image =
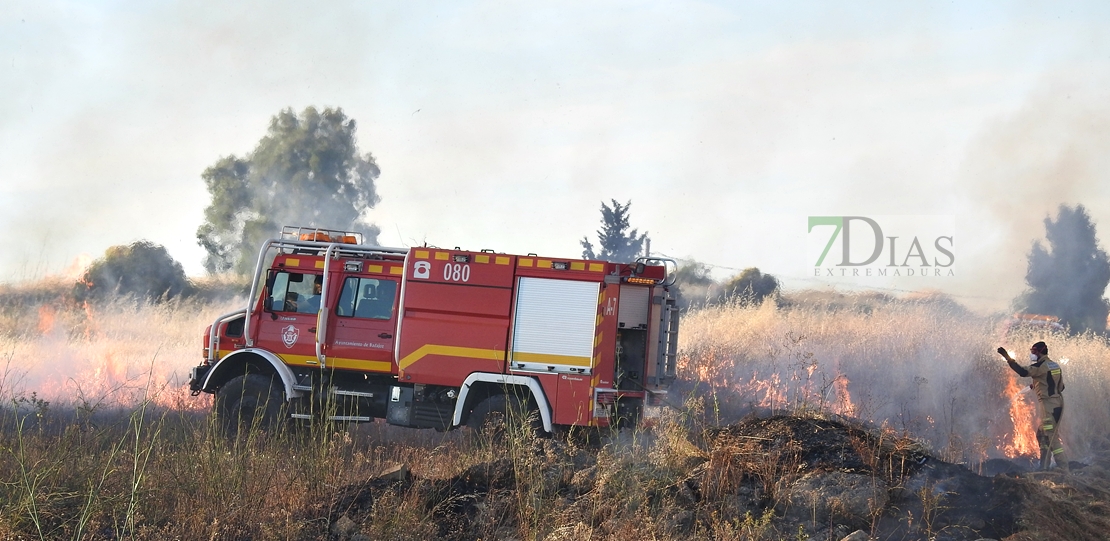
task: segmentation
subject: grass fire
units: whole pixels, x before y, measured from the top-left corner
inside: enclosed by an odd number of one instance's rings
[[[997,318],[975,315],[940,297],[793,292],[758,305],[730,304],[695,309],[683,317],[676,381],[664,414],[654,428],[595,434],[564,430],[544,438],[518,424],[496,441],[473,437],[472,430],[412,431],[379,423],[352,425],[334,423],[253,432],[238,440],[227,439],[208,414],[213,402],[188,396],[186,373],[199,358],[199,329],[243,302],[177,298],[158,303],[129,299],[93,304],[75,301],[58,281],[4,285],[0,353],[0,536],[5,538],[426,539],[842,539],[850,534],[878,539],[1098,539],[1110,526],[1110,414],[1098,400],[1110,390],[1110,346],[1099,336],[1006,329]],[[998,343],[1015,352],[1041,338],[1050,343],[1067,372],[1069,407],[1062,434],[1073,463],[1072,476],[1032,473],[1039,447],[1033,436],[1035,397],[992,351]]]

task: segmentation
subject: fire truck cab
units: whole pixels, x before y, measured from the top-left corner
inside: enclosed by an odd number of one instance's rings
[[[636,426],[656,418],[675,374],[679,315],[671,289],[676,264],[670,259],[642,258],[629,264],[426,247],[402,249],[363,245],[359,234],[313,228],[285,227],[280,237],[267,241],[260,251],[247,307],[218,317],[205,332],[203,362],[192,370],[190,384],[193,394],[214,393],[216,414],[226,425],[279,417],[359,422],[381,419],[398,426],[447,430],[464,425],[479,426],[488,416],[514,405],[535,412],[544,431],[560,426]]]

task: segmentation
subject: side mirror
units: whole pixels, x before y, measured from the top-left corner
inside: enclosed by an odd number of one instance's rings
[[[268,296],[264,298],[263,303],[264,310],[268,312],[271,312],[273,308],[273,301],[271,297]]]

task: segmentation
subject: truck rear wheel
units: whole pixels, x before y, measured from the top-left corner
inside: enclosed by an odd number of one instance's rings
[[[538,412],[530,409],[527,401],[514,394],[496,394],[488,397],[477,404],[471,412],[466,424],[482,438],[495,442],[503,440],[510,426],[524,427],[534,434],[543,427],[538,418]]]
[[[281,414],[284,409],[284,398],[282,390],[277,386],[273,376],[254,374],[247,374],[232,379],[222,386],[215,396],[215,415],[220,427],[228,438],[235,439],[246,436],[255,430],[266,433],[280,426]]]

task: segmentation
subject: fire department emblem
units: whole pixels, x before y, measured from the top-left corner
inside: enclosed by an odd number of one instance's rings
[[[281,334],[283,342],[287,348],[291,348],[297,342],[299,335],[299,330],[293,325],[289,325],[283,329]]]

